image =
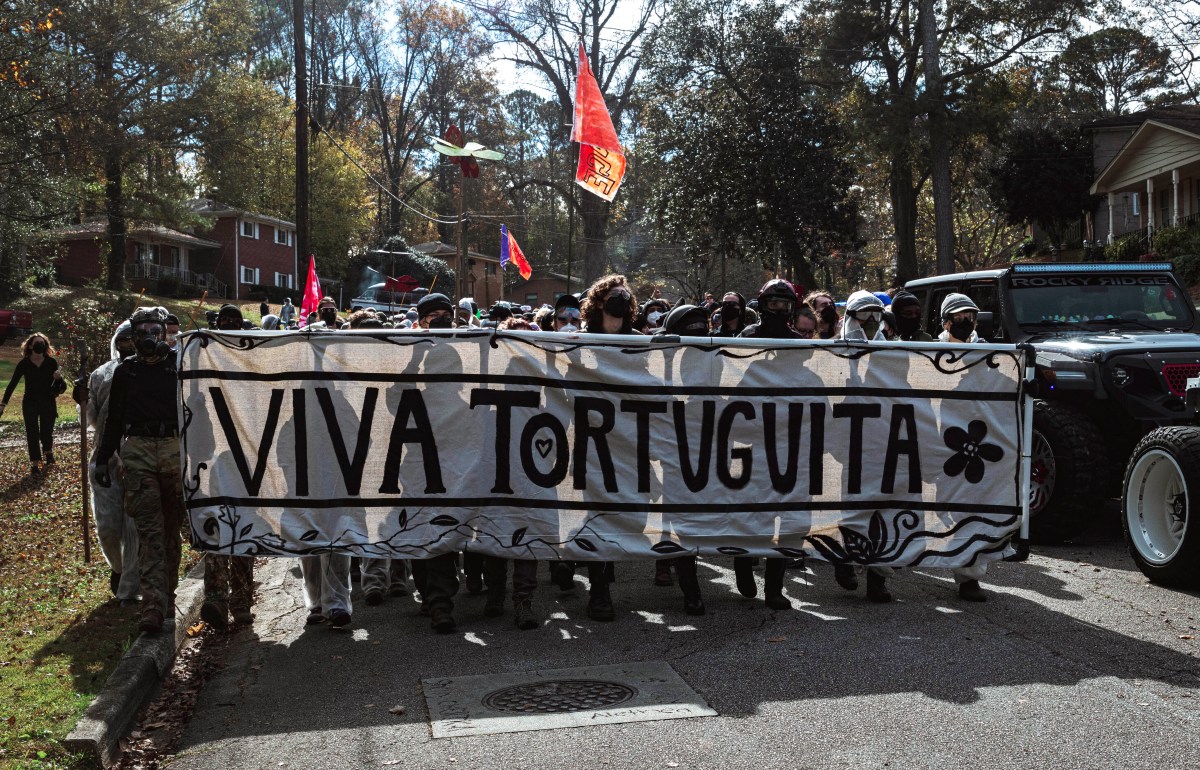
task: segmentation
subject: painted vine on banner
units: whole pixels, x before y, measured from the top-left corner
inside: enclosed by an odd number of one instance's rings
[[[187,337],[181,359],[181,435],[185,494],[195,541],[200,548],[238,554],[303,555],[333,551],[376,557],[421,558],[464,548],[514,559],[635,559],[689,554],[810,556],[858,564],[956,566],[996,558],[1018,526],[1022,358],[1013,347],[682,340],[482,331],[432,333],[374,332],[296,334],[198,332]]]

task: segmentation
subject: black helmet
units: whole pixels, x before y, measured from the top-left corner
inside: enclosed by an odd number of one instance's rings
[[[709,334],[708,317],[708,312],[706,308],[690,304],[680,304],[668,312],[661,328],[661,333],[685,336],[705,336]]]
[[[761,306],[767,299],[784,299],[789,300],[795,304],[798,300],[797,294],[791,284],[786,280],[779,278],[775,278],[765,283],[760,290],[758,297],[758,301]]]

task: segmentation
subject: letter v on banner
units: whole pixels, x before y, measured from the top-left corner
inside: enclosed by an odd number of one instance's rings
[[[625,173],[626,160],[598,83],[590,67],[584,46],[580,42],[572,133],[571,140],[580,143],[576,183],[610,203],[615,196]]]

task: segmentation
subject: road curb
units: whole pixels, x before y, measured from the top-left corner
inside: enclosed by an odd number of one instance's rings
[[[90,754],[106,769],[117,759],[119,741],[132,729],[136,716],[157,691],[162,681],[170,671],[179,648],[187,638],[187,629],[196,619],[203,600],[203,559],[180,582],[176,592],[176,617],[164,624],[163,632],[154,636],[140,635],[126,652],[100,692],[62,743],[69,751]]]

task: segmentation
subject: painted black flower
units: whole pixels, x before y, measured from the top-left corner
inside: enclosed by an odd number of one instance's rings
[[[956,452],[944,464],[944,472],[949,476],[956,476],[965,472],[965,479],[972,484],[982,480],[986,467],[986,462],[998,462],[1004,455],[1003,449],[998,445],[984,442],[987,432],[987,426],[982,420],[974,420],[969,423],[967,430],[954,426],[947,429],[944,435],[946,445]]]

